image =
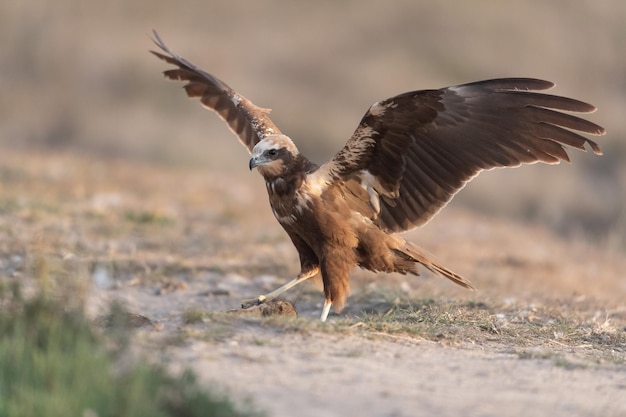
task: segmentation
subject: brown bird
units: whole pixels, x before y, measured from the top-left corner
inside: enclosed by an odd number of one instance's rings
[[[299,254],[301,270],[297,277],[280,288],[253,301],[259,303],[276,297],[301,282],[321,276],[325,300],[320,320],[325,321],[331,306],[340,313],[349,293],[349,276],[355,265],[372,271],[419,275],[418,264],[468,289],[473,289],[467,280],[429,258],[423,250],[395,234],[423,225],[439,212],[465,184],[483,170],[541,162],[553,164],[569,160],[565,146],[584,150],[587,143],[595,154],[602,155],[597,143],[576,132],[594,135],[604,135],[604,128],[581,118],[564,112],[590,113],[596,110],[594,106],[577,100],[535,92],[555,86],[552,82],[527,78],[494,79],[438,89],[407,92],[375,103],[369,108],[345,146],[328,163],[318,166],[302,155],[289,137],[281,133],[268,116],[269,109],[259,108],[222,81],[172,52],[154,31],[154,42],[162,51],[151,53],[177,68],[163,72],[168,79],[186,81],[184,87],[189,97],[198,97],[204,106],[214,111],[224,120],[250,153],[249,169],[256,168],[264,178],[273,214],[287,233]]]

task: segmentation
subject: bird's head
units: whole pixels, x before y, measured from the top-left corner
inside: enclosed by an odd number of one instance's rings
[[[298,150],[289,137],[280,134],[278,135],[271,135],[267,136],[256,144],[253,149],[249,165],[250,170],[257,168],[259,172],[265,177],[278,177],[287,172],[299,154]]]

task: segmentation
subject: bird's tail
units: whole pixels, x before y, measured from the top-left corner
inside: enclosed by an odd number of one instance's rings
[[[405,254],[431,271],[442,276],[467,289],[474,290],[474,288],[469,281],[452,271],[432,260],[432,256],[427,255],[425,251],[416,245],[405,241],[403,246],[400,250]]]

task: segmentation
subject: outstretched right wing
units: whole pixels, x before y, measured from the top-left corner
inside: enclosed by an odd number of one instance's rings
[[[188,82],[184,87],[189,97],[194,98],[199,98],[202,104],[209,109],[214,111],[224,120],[246,148],[251,153],[255,144],[268,135],[281,133],[268,116],[270,110],[258,107],[213,75],[199,69],[188,61],[172,52],[163,42],[155,30],[153,33],[155,43],[165,54],[159,52],[151,51],[154,55],[170,64],[177,66],[178,68],[164,71],[164,75],[170,79]]]
[[[376,103],[368,110],[351,138],[340,152],[315,174],[327,183],[356,181],[362,188],[359,199],[368,201],[375,212],[373,218],[385,231],[400,232],[423,225],[445,206],[464,185],[481,171],[499,167],[511,167],[539,162],[553,164],[569,160],[566,147],[583,150],[587,144],[595,154],[602,154],[598,144],[583,135],[604,135],[604,128],[571,113],[589,113],[595,110],[594,106],[577,100],[536,92],[551,88],[553,83],[536,79],[510,78],[483,81],[435,90],[427,90],[408,92]]]

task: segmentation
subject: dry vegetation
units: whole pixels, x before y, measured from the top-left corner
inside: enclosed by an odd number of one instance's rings
[[[8,1],[0,5],[0,87],[0,280],[19,283],[28,295],[41,287],[94,318],[104,315],[112,301],[121,300],[127,310],[152,321],[136,331],[133,340],[142,352],[176,370],[192,366],[203,382],[217,382],[243,401],[249,395],[272,415],[292,415],[295,406],[306,416],[343,411],[361,415],[411,415],[418,405],[425,415],[514,415],[538,403],[536,415],[623,415],[626,411],[626,259],[625,81],[625,2],[613,0],[571,4],[565,11],[558,3],[443,2],[358,2],[294,4],[282,1],[172,4],[140,1],[75,4],[64,0],[53,3]],[[444,264],[470,278],[480,290],[471,294],[430,276],[421,279],[354,272],[353,294],[344,313],[323,324],[317,322],[321,299],[318,289],[305,285],[286,296],[298,309],[300,318],[255,318],[225,313],[244,299],[275,288],[296,272],[297,255],[269,212],[261,180],[246,170],[246,154],[219,120],[162,79],[163,65],[148,54],[150,30],[155,27],[174,50],[224,79],[260,105],[274,108],[274,120],[313,158],[321,161],[342,145],[369,104],[393,93],[499,76],[533,76],[558,82],[556,93],[587,100],[601,109],[591,118],[610,132],[599,140],[605,156],[575,155],[573,165],[526,168],[485,174],[469,185],[437,219],[407,237],[435,254]],[[347,384],[353,390],[350,398],[340,394]]]

